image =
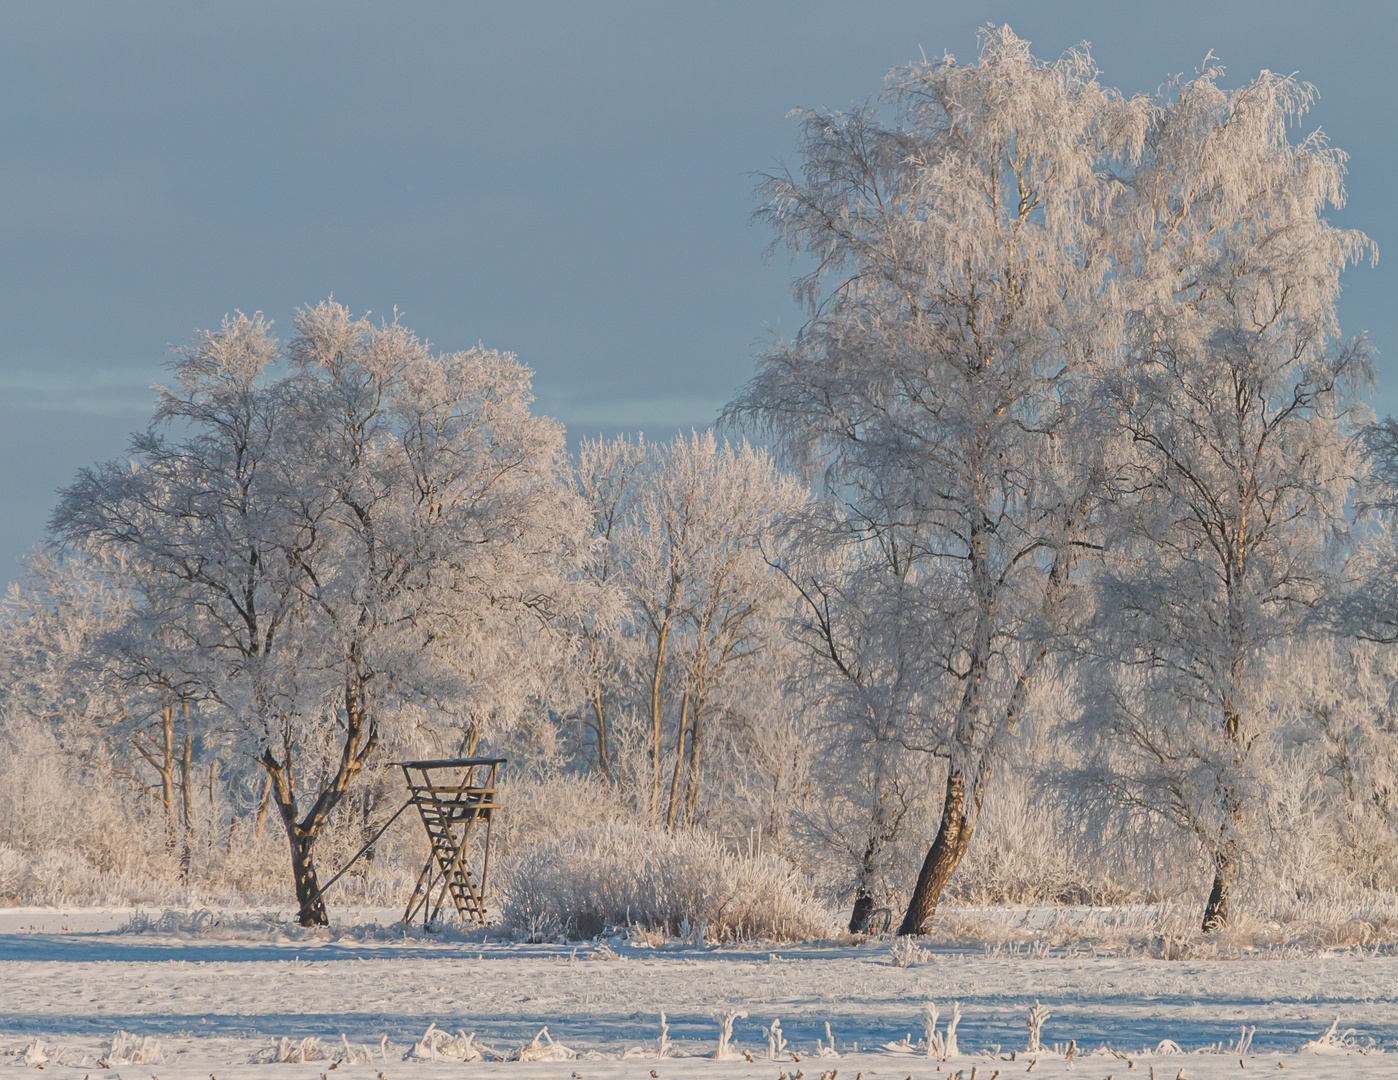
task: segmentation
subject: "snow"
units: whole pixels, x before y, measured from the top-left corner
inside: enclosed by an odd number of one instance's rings
[[[222,914],[221,925],[171,932],[122,933],[132,911],[20,908],[0,911],[0,1055],[0,1068],[43,1068],[50,1077],[182,1080],[321,1077],[347,1045],[356,1060],[337,1066],[344,1078],[431,1078],[482,1069],[509,1076],[641,1080],[654,1068],[662,1078],[817,1076],[825,1072],[933,1080],[977,1067],[980,1080],[1027,1071],[1025,1017],[1036,1000],[1051,1010],[1041,1038],[1046,1048],[1076,1040],[1076,1060],[1042,1057],[1036,1075],[1101,1080],[1108,1076],[1207,1078],[1235,1073],[1239,1056],[1191,1051],[1239,1039],[1240,1028],[1257,1026],[1245,1067],[1288,1068],[1288,1077],[1343,1078],[1394,1075],[1398,1056],[1356,1050],[1371,1039],[1392,1052],[1398,1029],[1398,958],[1349,951],[1288,960],[1174,961],[1082,955],[1014,956],[933,948],[925,961],[897,968],[887,941],[858,946],[819,944],[771,949],[516,944],[458,932],[445,941],[417,940],[388,929],[394,913],[361,908],[332,914],[348,931],[306,937],[258,925],[260,913]],[[557,1060],[504,1062],[405,1060],[433,1024],[451,1037],[461,1031],[505,1057],[538,1038],[535,1050]],[[936,1002],[945,1022],[954,1001],[960,1003],[959,1056],[939,1063],[920,1050],[925,1004]],[[124,1047],[160,1045],[147,1063],[100,1066],[120,1031]],[[733,1027],[733,1045],[756,1061],[712,1059],[724,1014],[743,1011]],[[259,1064],[311,1037],[321,1041],[326,1057],[298,1063]],[[774,1019],[801,1061],[768,1061],[765,1029]],[[1349,1049],[1299,1052],[1338,1022],[1337,1038],[1352,1029]],[[828,1021],[841,1057],[816,1057]],[[673,1056],[655,1058],[663,1009]],[[1184,1053],[1148,1053],[1166,1038]],[[435,1038],[444,1055],[463,1041]]]

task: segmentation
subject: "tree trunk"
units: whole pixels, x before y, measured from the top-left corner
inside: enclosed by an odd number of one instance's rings
[[[874,898],[866,892],[859,892],[856,897],[848,928],[849,934],[863,934],[867,932],[871,916],[874,909]]]
[[[882,767],[879,768],[879,777],[874,786],[874,805],[865,850],[861,856],[856,879],[855,901],[849,925],[849,934],[866,934],[874,909],[874,889],[875,871],[884,838],[884,814],[883,809],[885,789],[882,779]]]
[[[971,828],[966,802],[965,777],[955,752],[949,761],[942,815],[937,833],[922,865],[910,902],[898,931],[899,936],[924,934],[934,915],[942,892],[954,873],[969,843]],[[982,711],[994,633],[995,585],[987,564],[985,530],[973,515],[970,524],[968,547],[971,579],[978,606],[978,610],[967,673],[953,731],[953,745],[964,752],[974,748],[975,721]]]
[[[968,807],[965,776],[953,760],[949,767],[943,811],[937,834],[922,866],[912,899],[898,931],[899,935],[923,934],[935,913],[941,894],[969,847],[974,829],[973,819],[980,812],[991,771],[989,764],[982,763]],[[1014,730],[1026,704],[1030,688],[1047,654],[1047,643],[1042,640],[1018,675],[999,728],[1006,735]],[[1049,579],[1044,606],[1045,613],[1052,612],[1066,586],[1068,561],[1056,557]],[[986,666],[978,662],[978,672],[968,685],[961,709],[962,716],[976,715],[980,708],[981,684],[985,676]],[[990,654],[990,634],[986,629],[981,636],[978,655],[984,657]],[[958,739],[963,748],[970,749],[970,739]]]
[[[267,759],[271,757],[269,750],[264,755],[263,762],[274,782],[274,790],[290,847],[294,883],[298,904],[298,920],[301,926],[329,926],[327,909],[321,896],[313,856],[313,847],[326,817],[313,810],[303,822],[297,820],[295,798],[286,782],[286,772],[279,767],[275,773]]]
[[[181,766],[182,810],[183,842],[180,860],[183,881],[187,884],[190,880],[192,872],[193,842],[193,813],[191,783],[192,753],[192,742],[189,730],[187,702],[185,708],[185,728]]]
[[[173,705],[166,705],[162,713],[162,737],[163,765],[160,770],[162,789],[162,800],[165,808],[167,829],[167,848],[172,852],[178,845],[177,814],[175,801],[174,778],[175,773],[174,750],[174,712]]]
[[[861,859],[857,879],[855,900],[848,928],[849,934],[862,934],[868,931],[870,919],[874,910],[873,882],[875,861],[878,845],[876,837],[871,829],[865,851]]]
[[[597,744],[597,766],[599,774],[604,780],[610,781],[610,762],[608,749],[606,712],[600,687],[594,687],[591,697],[591,702],[596,720],[594,727]]]
[[[207,847],[207,854],[211,862],[215,851],[217,826],[216,781],[216,760],[210,760],[209,765],[208,785],[209,817]]]
[[[482,725],[476,715],[472,713],[462,742],[462,756],[469,758],[475,756],[482,734]]]
[[[345,733],[338,768],[317,794],[313,804],[299,821],[294,745],[288,737],[283,740],[283,760],[278,760],[270,746],[264,748],[260,761],[267,773],[291,849],[293,873],[299,908],[299,920],[302,926],[328,925],[328,914],[321,898],[312,856],[312,848],[334,809],[345,796],[378,744],[377,732],[369,717],[363,679],[355,673],[345,680]],[[478,734],[478,728],[473,719],[470,730]]]
[[[328,914],[319,887],[312,853],[315,837],[296,829],[289,831],[294,880],[298,903],[300,926],[329,926]]]
[[[692,827],[695,821],[701,774],[700,764],[702,707],[701,703],[696,703],[690,727],[690,750],[685,808],[685,825]]]
[[[372,817],[376,801],[372,792],[366,791],[362,800],[361,843],[368,844],[373,834],[373,828]],[[363,857],[367,866],[372,866],[376,858],[376,846],[370,845],[365,851]]]
[[[255,818],[254,839],[260,842],[264,834],[265,824],[268,812],[272,787],[272,778],[269,774],[265,779],[261,800]]]
[[[666,649],[668,638],[668,624],[659,630],[657,637],[657,649],[651,684],[650,704],[652,727],[651,763],[650,824],[653,829],[658,825],[659,815],[660,769],[662,753],[663,720],[661,690],[666,658]]]
[[[952,768],[948,775],[943,811],[937,834],[923,863],[913,895],[898,931],[899,936],[927,933],[927,925],[934,915],[942,892],[954,873],[969,845],[973,830],[967,811],[964,778],[959,770]]]
[[[1231,890],[1236,873],[1236,861],[1228,850],[1220,850],[1214,854],[1215,874],[1211,890],[1206,905],[1202,922],[1202,930],[1206,933],[1225,927],[1228,922]]]
[[[690,703],[690,694],[688,689],[683,698],[676,742],[676,756],[669,796],[666,821],[666,830],[673,833],[675,828],[680,785],[685,759],[685,741],[688,727]]]
[[[1242,797],[1236,787],[1226,782],[1222,785],[1224,809],[1227,816],[1222,836],[1213,847],[1214,878],[1202,920],[1202,930],[1206,933],[1223,928],[1228,924],[1231,893],[1237,870],[1237,849],[1235,841],[1241,831],[1245,818]],[[1224,700],[1224,731],[1234,748],[1234,768],[1241,772],[1244,766],[1247,747],[1243,738],[1241,714],[1229,697]],[[1234,662],[1232,674],[1235,680],[1241,681],[1242,660]]]

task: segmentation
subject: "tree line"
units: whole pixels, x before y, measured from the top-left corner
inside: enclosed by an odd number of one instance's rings
[[[652,829],[710,829],[734,844],[760,836],[827,876],[862,933],[878,908],[906,899],[899,932],[923,933],[975,840],[983,811],[1034,737],[1054,741],[1053,795],[1099,846],[1127,851],[1130,837],[1170,836],[1201,860],[1204,930],[1227,926],[1241,875],[1297,813],[1322,821],[1329,870],[1383,885],[1394,871],[1394,659],[1398,424],[1372,422],[1370,347],[1338,325],[1341,271],[1377,254],[1370,239],[1325,218],[1344,198],[1345,157],[1318,133],[1290,140],[1315,90],[1270,72],[1228,91],[1216,63],[1136,98],[1102,87],[1085,48],[1045,64],[1006,27],[987,28],[975,64],[928,60],[891,72],[881,101],[844,112],[803,112],[795,162],[763,179],[757,215],[804,267],[793,288],[809,317],[794,338],[772,342],[721,420],[761,442],[590,440],[568,455],[561,426],[530,411],[529,371],[505,352],[437,353],[396,321],[373,323],[330,301],[302,310],[284,347],[261,316],[235,315],[176,355],[152,423],[123,458],[86,469],[60,495],[49,548],[11,595],[5,629],[9,722],[48,725],[114,783],[131,783],[161,802],[174,848],[195,745],[230,771],[262,777],[259,825],[270,810],[285,830],[302,922],[325,923],[314,845],[383,760],[506,748],[547,775],[584,777]],[[913,881],[898,881],[910,845],[926,845]]]

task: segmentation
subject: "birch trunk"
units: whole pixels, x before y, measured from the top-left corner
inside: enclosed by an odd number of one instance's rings
[[[937,834],[923,862],[912,898],[898,931],[899,936],[927,933],[928,924],[935,914],[942,893],[968,849],[974,827],[967,805],[965,780],[960,771],[954,768],[948,774],[943,810]],[[978,788],[973,801],[978,805],[983,788]]]
[[[162,712],[162,765],[159,770],[162,788],[162,800],[165,812],[167,829],[167,847],[171,852],[178,846],[177,815],[175,798],[174,724],[173,705],[167,705]]]
[[[693,826],[696,816],[701,770],[700,764],[702,717],[702,709],[701,704],[696,703],[690,725],[690,749],[684,821],[687,826]]]
[[[669,629],[668,624],[661,627],[657,636],[657,648],[651,684],[650,704],[652,727],[651,762],[650,827],[655,828],[658,824],[659,814],[660,770],[662,754],[663,718],[663,706],[661,690],[665,665]]]
[[[675,828],[680,784],[685,762],[685,741],[688,728],[691,696],[687,690],[683,698],[676,741],[676,755],[670,788],[666,822],[666,830],[673,833]]]

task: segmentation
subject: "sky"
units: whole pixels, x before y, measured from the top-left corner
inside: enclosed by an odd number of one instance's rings
[[[535,372],[537,406],[578,436],[641,429],[653,438],[706,425],[751,373],[756,350],[800,326],[785,255],[767,257],[768,234],[749,220],[757,174],[791,158],[797,106],[838,109],[878,96],[888,68],[946,52],[974,60],[978,25],[1007,22],[1046,60],[1086,40],[1108,86],[1149,93],[1171,74],[1193,73],[1212,49],[1236,87],[1264,68],[1312,81],[1322,96],[1296,136],[1320,126],[1350,156],[1349,201],[1331,220],[1369,233],[1382,260],[1347,272],[1341,314],[1346,333],[1368,331],[1379,352],[1376,408],[1398,410],[1397,203],[1389,194],[1398,165],[1398,3],[1306,0],[928,2],[482,3],[72,3],[44,0],[0,6],[0,583],[19,574],[19,558],[41,539],[57,491],[83,465],[122,454],[131,431],[144,427],[171,348],[235,310],[263,311],[287,337],[295,309],[332,295],[357,312],[393,313],[443,351],[483,344],[516,352]]]

